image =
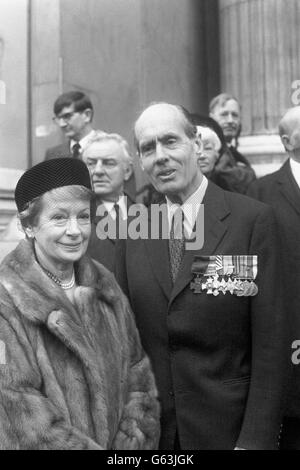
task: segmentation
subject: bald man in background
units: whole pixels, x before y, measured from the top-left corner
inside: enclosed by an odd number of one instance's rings
[[[281,268],[283,276],[283,289],[285,313],[289,328],[287,350],[289,357],[289,363],[291,368],[288,382],[287,403],[283,425],[281,443],[282,449],[289,449],[300,450],[300,297],[299,293],[300,285],[300,105],[288,110],[279,123],[279,134],[288,156],[287,160],[279,170],[254,182],[248,189],[248,195],[268,204],[273,207],[277,221],[280,239]]]

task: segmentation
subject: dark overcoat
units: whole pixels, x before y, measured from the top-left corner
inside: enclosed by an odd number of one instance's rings
[[[287,406],[285,413],[288,416],[300,419],[300,363],[294,364],[292,360],[292,356],[296,351],[292,346],[295,341],[299,341],[297,349],[299,350],[300,342],[300,296],[299,292],[300,286],[300,190],[292,174],[289,160],[288,159],[279,170],[258,180],[249,187],[248,195],[266,203],[272,205],[275,214],[280,240],[280,268],[282,272],[283,286],[283,300],[285,316],[285,320],[289,327],[288,329],[287,350],[289,362],[289,382],[287,390],[287,398],[286,402]]]

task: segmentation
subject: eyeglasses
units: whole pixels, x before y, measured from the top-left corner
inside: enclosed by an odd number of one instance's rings
[[[55,116],[52,118],[55,123],[58,124],[62,119],[64,123],[69,123],[72,118],[78,111],[73,111],[75,112],[70,112],[57,116]]]

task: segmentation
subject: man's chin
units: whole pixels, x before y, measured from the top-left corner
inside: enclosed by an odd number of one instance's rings
[[[76,136],[75,135],[74,132],[70,131],[62,131],[66,138],[70,139],[68,140],[74,139],[72,140],[77,140],[73,138]]]
[[[104,199],[106,199],[109,195],[110,197],[110,192],[103,190],[99,189],[101,188],[94,187],[94,191],[97,197]]]
[[[227,143],[231,143],[231,142],[236,136],[236,132],[230,131],[223,131],[224,136]]]
[[[165,195],[176,192],[177,188],[177,187],[175,183],[170,181],[168,182],[163,183],[161,182],[159,183],[154,185],[155,189],[159,192]]]

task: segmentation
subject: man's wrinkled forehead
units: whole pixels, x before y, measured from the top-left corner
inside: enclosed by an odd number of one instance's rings
[[[174,132],[184,132],[183,118],[178,110],[175,106],[167,104],[157,104],[149,107],[142,113],[136,122],[135,127],[135,136],[137,141],[150,139]]]

